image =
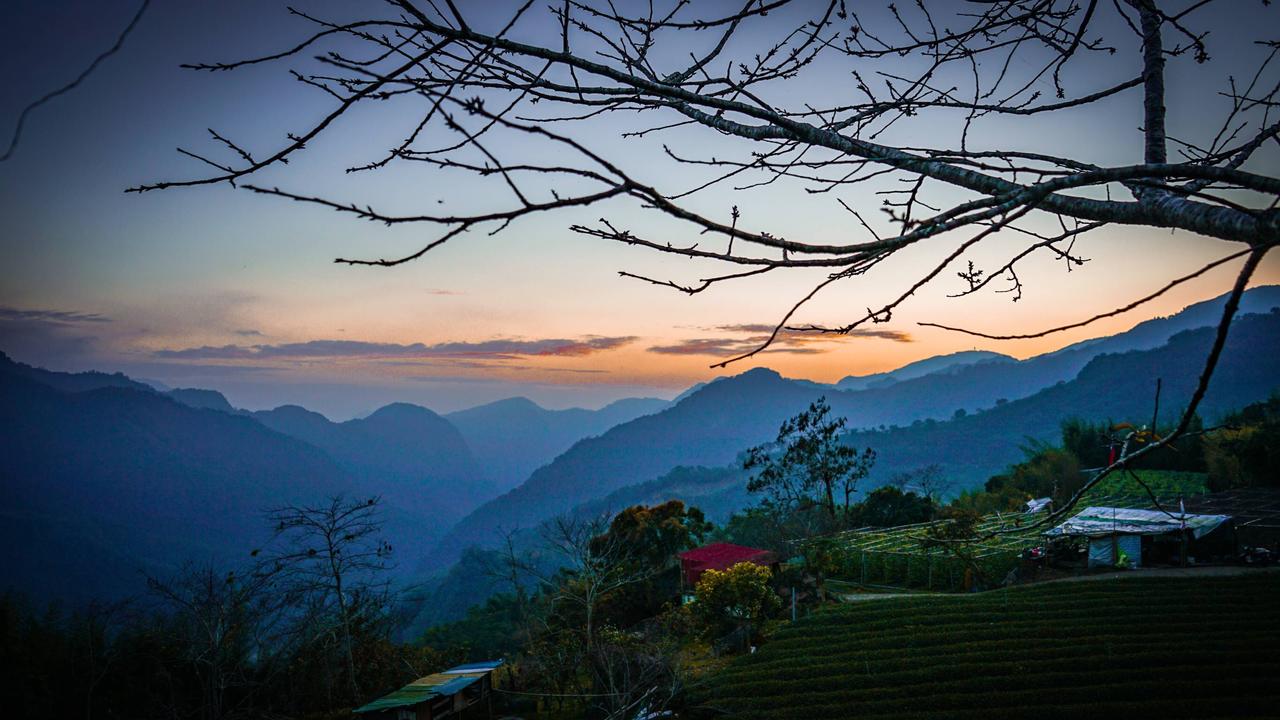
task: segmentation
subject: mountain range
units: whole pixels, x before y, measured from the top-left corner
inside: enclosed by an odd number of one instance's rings
[[[484,504],[463,519],[443,538],[434,557],[453,559],[467,546],[491,544],[500,531],[532,526],[576,506],[634,484],[653,481],[675,466],[718,466],[732,463],[745,448],[772,438],[781,422],[824,395],[836,416],[845,416],[851,429],[868,430],[950,418],[1007,404],[1074,379],[1086,366],[1103,355],[1148,350],[1161,346],[1179,333],[1213,324],[1220,315],[1224,297],[1195,304],[1173,316],[1148,320],[1121,334],[1080,342],[1057,351],[1022,360],[987,356],[951,356],[934,363],[935,372],[919,376],[907,371],[894,380],[891,373],[868,382],[864,389],[846,390],[805,380],[790,380],[769,369],[759,368],[711,382],[664,410],[617,426],[600,436],[582,440],[552,462],[536,470],[525,483]],[[1280,305],[1280,286],[1251,289],[1241,300],[1242,313],[1265,313]],[[1007,454],[991,455],[991,462],[971,467],[959,481],[974,483],[983,472],[996,473],[1011,459]],[[1065,415],[1051,407],[1043,407],[1045,420],[1054,431]],[[1021,443],[1029,433],[1019,433],[1012,441]],[[880,472],[896,464],[882,461]],[[1254,389],[1264,397],[1270,386]]]
[[[1053,439],[1061,420],[1072,415],[1091,419],[1149,417],[1154,378],[1164,380],[1164,412],[1175,412],[1191,390],[1214,322],[1224,302],[1220,297],[1120,333],[1023,360],[986,352],[967,352],[927,359],[887,373],[846,378],[833,385],[790,379],[764,367],[694,386],[673,401],[629,398],[598,410],[547,410],[521,397],[443,415],[415,405],[393,403],[364,418],[338,423],[297,405],[255,412],[235,408],[218,392],[198,388],[158,389],[120,374],[49,372],[0,357],[0,422],[7,431],[0,466],[6,584],[46,597],[83,598],[120,595],[140,587],[141,572],[164,572],[185,561],[240,558],[265,536],[262,510],[279,504],[313,502],[336,493],[383,496],[388,539],[395,545],[403,578],[441,575],[468,547],[493,545],[505,530],[528,529],[562,512],[595,513],[676,497],[700,505],[717,521],[749,502],[736,461],[744,448],[773,438],[779,423],[822,395],[849,424],[848,443],[875,448],[879,457],[866,489],[916,467],[937,463],[959,488],[974,485],[1018,459],[1028,439]],[[1275,357],[1280,334],[1280,286],[1246,292],[1239,317],[1203,410],[1207,417],[1262,398],[1277,388],[1280,376],[1265,357]]]
[[[337,423],[297,405],[255,412],[235,408],[217,391],[195,388],[159,389],[121,374],[54,372],[19,363],[0,353],[0,425],[7,430],[0,462],[0,513],[5,518],[0,559],[6,568],[6,584],[45,598],[77,600],[118,597],[141,589],[145,575],[170,572],[187,560],[226,562],[241,558],[266,537],[264,510],[282,505],[314,503],[334,494],[381,496],[385,533],[396,549],[401,577],[411,577],[445,528],[504,488],[482,468],[460,430],[449,420],[421,406],[395,402],[363,418]],[[502,417],[499,406],[459,415],[473,442],[490,454],[503,437],[522,438],[511,465],[544,463],[583,436],[663,404],[663,400],[621,401],[601,410],[548,411],[527,401],[517,401],[523,411]],[[466,423],[469,418],[487,420],[487,426]]]

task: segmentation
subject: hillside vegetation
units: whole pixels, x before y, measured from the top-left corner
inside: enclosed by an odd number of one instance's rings
[[[1044,544],[1043,532],[1049,527],[1041,523],[1046,515],[1039,513],[1026,514],[1004,512],[984,515],[974,527],[975,536],[983,537],[998,531],[1003,534],[966,544],[967,558],[961,559],[949,546],[927,543],[932,531],[945,527],[950,520],[942,518],[933,521],[895,527],[862,528],[837,534],[826,541],[825,551],[829,560],[828,589],[839,592],[852,585],[882,585],[931,590],[958,591],[964,589],[965,568],[972,568],[980,585],[1000,582],[1009,572],[1019,566],[1024,550]],[[1205,473],[1158,470],[1137,470],[1129,474],[1113,474],[1084,495],[1077,507],[1098,506],[1148,509],[1154,507],[1147,489],[1164,505],[1175,508],[1180,496],[1202,495],[1207,492]]]
[[[1273,681],[1280,669],[1280,612],[1280,573],[1228,578],[1128,578],[1022,587],[974,595],[888,599],[829,608],[782,630],[756,653],[739,659],[711,678],[702,703],[740,718],[963,718],[1196,717],[1273,717],[1280,706],[1280,687]]]

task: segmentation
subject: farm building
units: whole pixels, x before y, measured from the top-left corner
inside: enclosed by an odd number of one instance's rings
[[[1231,516],[1108,507],[1088,507],[1069,520],[1045,533],[1047,537],[1082,537],[1088,539],[1088,567],[1113,566],[1123,564],[1131,567],[1181,561],[1184,546],[1189,559],[1233,555],[1235,551],[1235,541],[1231,531]]]
[[[434,720],[447,717],[456,717],[466,709],[484,702],[491,712],[490,704],[492,687],[491,673],[503,664],[500,660],[461,665],[419,679],[353,711],[364,720]]]
[[[779,562],[777,555],[771,551],[728,543],[720,542],[711,544],[679,553],[683,586],[687,589],[694,588],[704,572],[708,570],[723,571],[739,563],[748,562],[775,569]]]

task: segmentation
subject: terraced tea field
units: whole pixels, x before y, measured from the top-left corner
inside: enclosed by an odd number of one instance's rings
[[[1011,718],[1192,718],[1280,717],[1280,573],[1266,572],[1239,577],[1157,578],[1132,577],[1076,583],[1055,583],[966,595],[891,599],[829,608],[782,630],[754,655],[741,657],[711,678],[699,701],[707,707],[740,718],[970,718],[988,720]]]
[[[833,576],[850,587],[869,584],[932,590],[957,591],[962,589],[967,565],[944,547],[925,548],[922,544],[933,522],[891,528],[863,529],[841,533],[831,539],[831,548],[835,562]],[[1092,505],[1127,508],[1151,508],[1153,495],[1166,506],[1175,507],[1180,496],[1195,496],[1207,493],[1206,476],[1202,473],[1139,470],[1134,473],[1141,483],[1129,474],[1113,474],[1084,496],[1076,508]],[[1049,527],[1039,524],[1044,514],[1007,514],[988,515],[975,529],[980,537],[997,531],[1004,534],[968,544],[973,564],[989,585],[999,583],[1008,572],[1019,565],[1019,555],[1027,549],[1044,543],[1042,533]]]

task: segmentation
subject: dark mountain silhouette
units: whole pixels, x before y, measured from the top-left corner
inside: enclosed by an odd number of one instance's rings
[[[734,377],[720,378],[692,392],[667,410],[614,427],[601,436],[581,441],[553,461],[535,471],[525,483],[479,507],[448,533],[433,558],[451,560],[467,545],[492,543],[498,528],[532,527],[545,519],[629,485],[654,480],[678,465],[727,465],[746,447],[772,438],[779,424],[821,395],[826,396],[835,414],[849,418],[849,428],[871,428],[953,417],[960,408],[970,412],[1028,396],[1076,376],[1093,359],[1101,355],[1155,347],[1184,330],[1213,323],[1219,317],[1224,297],[1193,305],[1177,315],[1143,322],[1126,333],[1074,345],[1062,350],[1021,361],[986,360],[971,364],[944,364],[943,371],[860,391],[842,391],[807,381],[788,380],[768,369],[755,369]],[[1241,302],[1244,312],[1267,311],[1280,304],[1280,287],[1272,286],[1250,290]],[[1056,428],[1061,415],[1046,409],[1047,422]]]
[[[4,515],[0,561],[5,569],[3,583],[40,598],[69,600],[116,597],[144,589],[142,572],[166,573],[185,561],[243,559],[266,532],[262,510],[285,503],[306,502],[354,489],[350,477],[319,449],[270,430],[250,418],[188,407],[146,388],[141,390],[119,381],[76,392],[57,389],[91,386],[84,376],[32,371],[5,358],[0,364],[0,424],[4,429],[4,452],[0,454],[0,502]]]
[[[252,416],[271,428],[324,449],[356,475],[369,481],[372,488],[410,485],[404,489],[414,497],[400,498],[401,492],[388,490],[417,510],[427,511],[446,527],[485,500],[524,481],[533,470],[553,459],[580,439],[602,433],[609,428],[668,406],[670,401],[653,398],[620,399],[598,410],[581,409],[547,410],[520,396],[440,416],[420,406],[401,404],[389,405],[362,419],[339,424],[298,405],[285,405],[269,411],[250,412],[234,408],[220,392],[186,387],[164,393],[189,406]]]
[[[77,392],[112,387],[127,388],[144,392],[154,392],[150,386],[133,380],[121,373],[110,374],[94,371],[75,373],[56,372],[17,362],[4,353],[0,351],[0,371],[8,376],[25,378],[67,392]]]
[[[203,389],[175,389],[165,394],[192,407],[250,416],[270,429],[306,442],[325,451],[365,488],[409,515],[428,522],[419,525],[405,548],[418,548],[486,499],[498,494],[498,488],[478,463],[470,446],[452,423],[429,409],[406,403],[390,404],[361,419],[335,423],[323,415],[296,405],[284,405],[272,410],[251,412],[234,408],[220,392]]]
[[[835,387],[842,390],[859,390],[890,385],[894,383],[985,362],[1015,362],[1014,358],[997,352],[976,351],[963,351],[946,355],[932,357],[917,361],[891,371],[862,376],[848,376],[835,383]]]
[[[272,410],[251,413],[252,417],[267,427],[322,449],[347,470],[367,491],[382,495],[384,500],[420,520],[422,524],[415,533],[420,540],[438,535],[440,527],[449,525],[495,493],[492,483],[484,476],[463,437],[449,421],[426,408],[406,403],[395,403],[384,407],[364,418],[335,423],[319,414],[297,406],[283,406]]]
[[[632,398],[620,400],[594,411],[578,408],[559,410],[544,409],[527,398],[516,397],[448,414],[444,417],[458,429],[475,455],[480,466],[502,491],[524,482],[532,471],[549,462],[581,439],[601,434],[613,426],[662,410],[671,403],[657,398]]]
[[[179,388],[166,391],[164,394],[185,405],[196,408],[215,410],[235,414],[243,414],[243,412],[233,407],[227,399],[221,393],[212,390],[192,388]]]

